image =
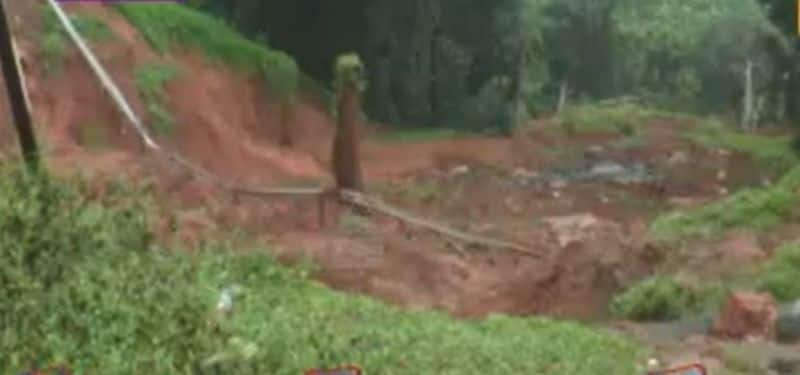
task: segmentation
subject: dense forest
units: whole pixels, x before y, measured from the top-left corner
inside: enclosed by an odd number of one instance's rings
[[[254,38],[291,53],[305,71],[321,81],[330,82],[332,61],[339,52],[355,51],[362,55],[369,71],[369,89],[365,99],[370,117],[386,123],[468,127],[503,131],[521,117],[558,108],[566,102],[617,99],[635,100],[660,108],[706,114],[711,113],[731,116],[746,126],[783,121],[800,116],[800,107],[793,89],[798,83],[793,2],[778,0],[501,0],[489,2],[480,0],[415,0],[402,2],[386,0],[350,0],[333,2],[318,0],[285,1],[257,0],[230,2],[195,0],[194,5],[223,17]]]

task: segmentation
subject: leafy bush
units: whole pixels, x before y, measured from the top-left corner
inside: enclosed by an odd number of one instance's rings
[[[179,75],[180,71],[176,66],[167,64],[155,63],[149,63],[137,68],[135,72],[135,81],[141,97],[145,105],[150,118],[151,125],[155,132],[159,134],[170,134],[174,129],[174,118],[165,106],[166,96],[164,92],[164,87],[167,82],[175,78]]]
[[[760,289],[769,292],[778,300],[784,302],[794,301],[800,299],[800,271],[800,244],[795,244],[797,243],[783,246],[777,250],[775,257],[771,260],[759,278],[758,283]]]
[[[183,48],[196,48],[204,52],[208,57],[252,73],[263,74],[274,90],[296,90],[300,84],[297,66],[291,57],[282,52],[269,49],[263,45],[247,39],[220,20],[180,4],[118,4],[117,8],[144,36],[153,48],[162,53],[166,53]]]
[[[612,301],[610,308],[612,314],[626,319],[654,321],[677,319],[688,313],[697,312],[715,302],[719,301],[722,294],[720,288],[705,286],[697,286],[679,282],[672,277],[659,276],[645,280],[633,286],[622,294],[615,297]]]
[[[775,170],[785,170],[800,161],[797,153],[793,150],[791,138],[787,137],[764,136],[748,133],[744,133],[728,129],[720,122],[712,120],[707,120],[690,131],[687,137],[694,142],[703,146],[721,148],[743,153],[751,156]]]
[[[111,185],[103,201],[88,201],[81,190],[44,177],[28,176],[16,170],[0,172],[0,257],[0,317],[1,373],[15,373],[37,361],[43,366],[53,363],[69,363],[77,373],[218,374],[297,374],[310,367],[355,362],[374,372],[400,374],[461,373],[634,374],[639,350],[629,342],[576,324],[556,322],[548,319],[521,319],[495,316],[480,322],[456,322],[444,314],[429,312],[405,312],[365,298],[333,292],[308,280],[306,270],[283,268],[261,252],[232,252],[232,243],[209,244],[194,254],[164,251],[155,244],[148,228],[146,199],[122,185]],[[238,285],[231,314],[218,314],[215,308],[222,288]]]
[[[632,136],[637,132],[637,128],[653,118],[664,116],[671,116],[671,114],[659,112],[628,103],[604,105],[600,104],[586,105],[579,105],[566,108],[558,117],[569,133],[620,133],[627,136]]]
[[[515,124],[510,104],[510,92],[512,85],[511,79],[506,76],[496,76],[488,80],[476,95],[466,100],[459,116],[464,116],[460,120],[461,126],[472,131],[479,131],[491,134],[510,134]],[[457,120],[451,120],[450,123],[455,123]]]
[[[794,191],[784,188],[779,184],[769,188],[744,190],[722,200],[693,210],[673,212],[658,217],[650,226],[650,233],[657,239],[665,241],[684,239],[691,237],[707,237],[720,234],[727,230],[738,228],[749,228],[759,230],[766,230],[787,221],[797,213],[797,205],[800,201],[800,197]]]

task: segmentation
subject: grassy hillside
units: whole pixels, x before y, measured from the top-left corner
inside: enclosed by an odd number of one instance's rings
[[[250,73],[263,75],[272,89],[276,91],[293,91],[297,88],[316,94],[326,101],[330,96],[326,88],[308,77],[298,72],[297,64],[293,58],[284,52],[272,49],[265,44],[252,41],[246,38],[222,21],[214,17],[180,4],[132,4],[118,4],[117,8],[123,16],[137,28],[155,50],[161,53],[167,53],[189,48],[202,51],[210,59]]]
[[[770,187],[744,190],[736,193],[724,199],[693,210],[685,210],[668,213],[657,218],[650,226],[650,232],[655,238],[667,241],[684,240],[696,237],[706,237],[724,234],[728,230],[740,228],[746,228],[760,230],[767,230],[798,217],[797,205],[800,201],[797,190],[800,185],[800,168],[795,167],[776,184]]]
[[[148,229],[148,197],[121,184],[108,185],[108,195],[100,201],[89,199],[83,184],[71,184],[46,177],[31,177],[7,168],[0,173],[0,255],[4,260],[0,265],[0,351],[5,355],[0,367],[1,373],[14,373],[36,361],[43,364],[62,362],[71,364],[79,373],[220,374],[297,374],[308,367],[355,362],[378,374],[485,374],[489,373],[588,374],[634,374],[638,348],[626,341],[580,325],[543,319],[519,319],[500,316],[477,322],[455,321],[440,313],[402,311],[369,299],[333,292],[307,279],[307,270],[280,266],[262,251],[233,252],[234,242],[212,244],[191,254],[159,248]],[[232,315],[223,316],[215,310],[221,289],[235,285],[241,293],[235,296]]]

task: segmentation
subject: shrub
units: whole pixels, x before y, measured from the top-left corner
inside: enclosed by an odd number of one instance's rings
[[[654,111],[629,103],[605,105],[596,104],[592,105],[579,105],[566,108],[558,117],[568,134],[589,133],[619,133],[626,136],[633,136],[637,132],[637,128],[643,125],[648,121],[659,116],[672,116],[668,114]]]
[[[784,245],[776,251],[776,254],[763,271],[758,281],[759,289],[770,292],[776,299],[782,302],[790,302],[800,299],[800,271],[800,244],[795,244]]]
[[[209,244],[195,253],[167,252],[155,244],[148,228],[147,200],[136,190],[111,184],[103,201],[89,201],[82,190],[43,176],[26,176],[22,171],[0,171],[0,277],[0,350],[3,354],[0,373],[16,373],[36,362],[43,366],[55,363],[68,363],[77,373],[208,374],[296,374],[315,366],[334,366],[344,362],[356,362],[372,372],[399,374],[443,373],[476,374],[494,373],[613,374],[634,375],[639,349],[622,339],[577,324],[556,322],[548,319],[523,319],[495,316],[480,322],[458,322],[441,313],[402,311],[366,298],[333,292],[308,280],[307,270],[282,267],[261,252],[230,251],[238,245],[230,242]],[[223,316],[215,311],[221,289],[231,286],[235,291],[232,313]]]
[[[706,147],[721,148],[743,153],[751,156],[773,170],[773,171],[781,172],[798,163],[797,153],[793,150],[791,138],[785,137],[764,136],[727,129],[723,123],[713,120],[705,120],[689,132],[687,136],[691,141]]]
[[[658,321],[676,319],[681,317],[688,313],[697,312],[715,302],[719,301],[722,294],[720,288],[703,285],[699,286],[679,282],[672,277],[658,276],[640,282],[612,300],[610,308],[612,314],[618,317],[634,320]]]
[[[670,241],[695,237],[707,237],[721,234],[728,230],[738,228],[749,228],[759,230],[766,230],[787,221],[796,214],[796,206],[800,201],[798,195],[779,184],[770,188],[743,190],[722,200],[693,210],[673,212],[659,217],[650,225],[650,232],[654,238],[664,241]],[[784,181],[789,184],[789,179]]]

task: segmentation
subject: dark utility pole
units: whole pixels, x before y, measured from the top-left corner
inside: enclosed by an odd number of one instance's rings
[[[39,164],[39,158],[38,149],[32,125],[31,115],[27,106],[17,58],[13,47],[12,40],[8,19],[3,0],[0,0],[0,63],[2,63],[3,74],[5,79],[7,93],[12,111],[14,124],[15,124],[24,160],[32,171],[38,170]]]

